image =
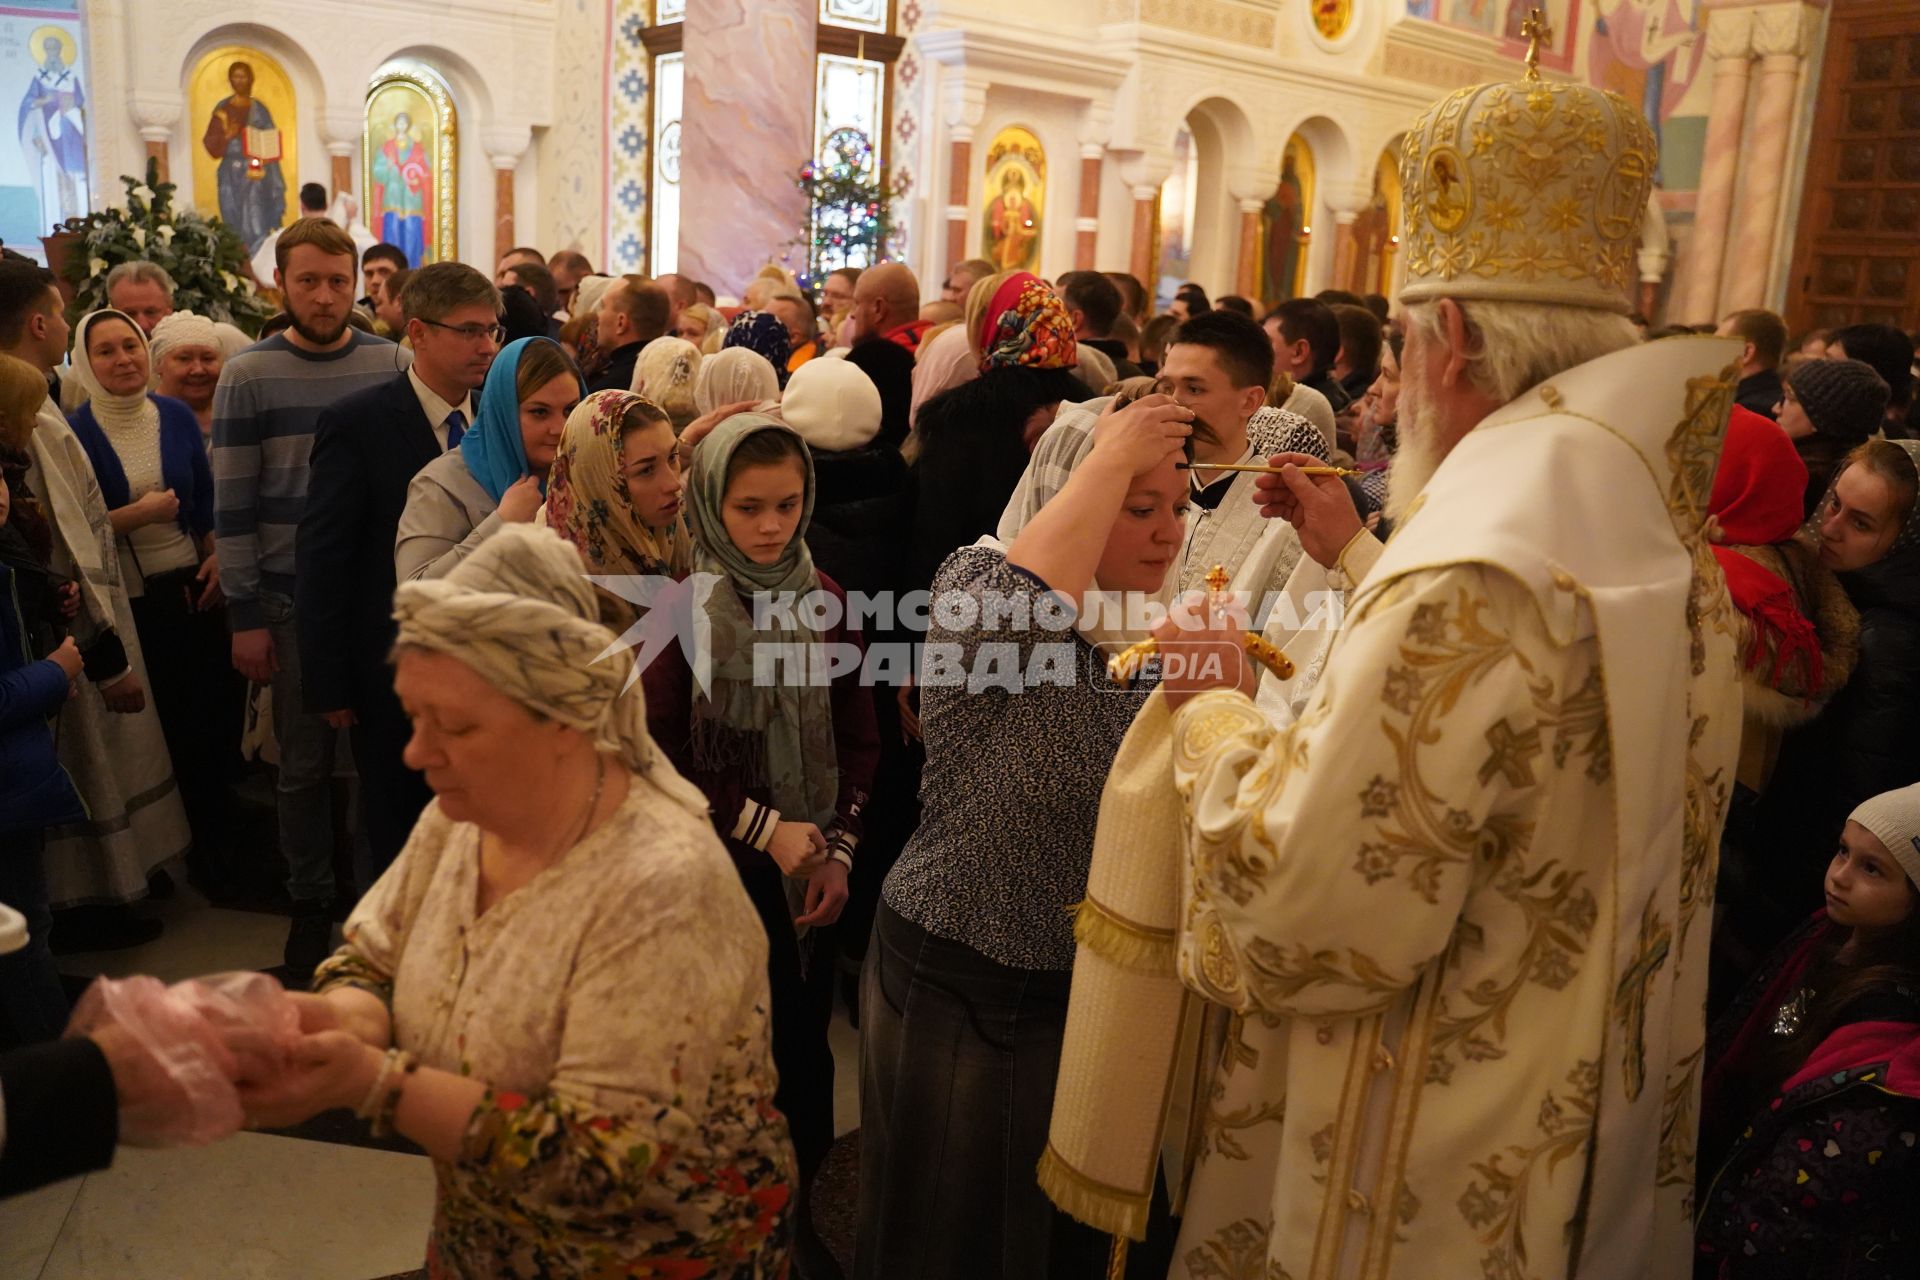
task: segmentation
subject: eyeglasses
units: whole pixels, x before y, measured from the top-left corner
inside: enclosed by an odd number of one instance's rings
[[[469,342],[477,342],[484,338],[489,339],[497,345],[504,341],[506,334],[505,327],[499,324],[489,325],[449,325],[435,320],[420,318],[423,324],[448,331]]]

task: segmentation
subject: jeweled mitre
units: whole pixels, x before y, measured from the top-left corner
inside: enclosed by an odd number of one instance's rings
[[[1657,160],[1657,145],[1643,115],[1620,95],[1590,87],[1532,79],[1464,88],[1441,100],[1417,121],[1403,143],[1401,166],[1406,281],[1399,297],[1411,303],[1447,297],[1567,304],[1628,313],[1627,291],[1635,276],[1636,248]]]

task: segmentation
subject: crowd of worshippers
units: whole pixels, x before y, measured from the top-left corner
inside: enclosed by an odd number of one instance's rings
[[[858,1265],[863,1277],[958,1275],[942,1259],[1004,1257],[1004,1276],[1104,1275],[1105,1238],[1058,1213],[1033,1186],[1064,1024],[1074,939],[1103,783],[1144,692],[1105,687],[1083,643],[1084,679],[1022,688],[756,680],[749,642],[1044,644],[1045,631],[843,616],[820,630],[744,603],[762,592],[1001,594],[1199,588],[1216,562],[1239,570],[1262,532],[1248,476],[1172,469],[1162,490],[1095,483],[1146,445],[1105,423],[1184,410],[1193,462],[1239,464],[1291,453],[1352,469],[1346,496],[1381,537],[1397,439],[1402,323],[1387,298],[1331,291],[1267,308],[1181,284],[1163,312],[1132,275],[1077,270],[1052,281],[962,260],[931,290],[899,263],[831,272],[812,293],[771,265],[734,300],[691,277],[597,274],[582,253],[511,249],[490,273],[355,243],[323,217],[288,226],[271,249],[282,310],[258,338],[174,307],[164,271],[129,262],[106,279],[107,307],[72,319],[50,273],[21,259],[0,266],[0,901],[25,913],[30,942],[0,962],[6,1046],[58,1038],[69,1015],[55,954],[149,942],[162,926],[135,904],[184,876],[212,901],[285,912],[284,978],[301,996],[312,1087],[262,1086],[248,1097],[256,1124],[360,1105],[443,1164],[434,1250],[450,1274],[591,1274],[644,1257],[798,1259],[798,1275],[835,1274],[809,1223],[815,1179],[834,1139],[829,1019],[843,1000],[863,1043]],[[1778,314],[1750,309],[1706,327],[1743,343],[1736,402],[1710,500],[1710,539],[1742,628],[1745,716],[1738,783],[1720,853],[1700,1161],[1702,1275],[1728,1276],[1756,1238],[1785,1275],[1913,1275],[1920,1105],[1909,1080],[1813,1092],[1786,1123],[1768,1110],[1811,1061],[1843,1064],[1848,1034],[1869,1020],[1920,1063],[1920,523],[1914,338],[1883,323],[1791,335]],[[607,584],[702,574],[723,585],[693,602],[718,656],[699,673],[678,644],[636,645],[655,597]],[[359,1075],[356,1055],[406,1024],[414,1038]],[[1809,1142],[1844,1152],[1798,1180]],[[678,1080],[699,1078],[706,1102],[682,1113]],[[1283,587],[1299,550],[1254,584]]]

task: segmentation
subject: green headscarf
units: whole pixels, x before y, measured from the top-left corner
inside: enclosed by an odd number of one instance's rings
[[[801,619],[802,609],[773,611],[767,626],[757,630],[742,597],[762,593],[803,595],[819,588],[819,578],[804,540],[815,501],[814,465],[804,440],[786,424],[766,414],[742,413],[721,422],[696,448],[687,490],[690,522],[695,538],[694,571],[722,579],[695,601],[710,625],[711,685],[706,696],[695,695],[691,733],[695,760],[705,769],[742,769],[750,785],[763,785],[785,821],[812,821],[825,830],[834,817],[839,785],[829,686],[794,681],[795,674],[781,668],[782,682],[771,685],[754,684],[755,645],[799,646],[817,643],[821,637]],[[794,534],[778,560],[765,566],[753,562],[732,543],[721,515],[731,459],[744,439],[768,429],[787,433],[797,442],[804,475],[803,507]]]

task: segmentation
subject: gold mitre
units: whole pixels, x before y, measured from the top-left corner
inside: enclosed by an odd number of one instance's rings
[[[1631,308],[1625,292],[1634,279],[1639,233],[1659,152],[1651,131],[1640,111],[1619,95],[1583,85],[1544,81],[1537,72],[1538,40],[1547,34],[1536,10],[1526,33],[1533,38],[1525,79],[1458,89],[1431,108],[1415,123],[1402,145],[1401,170],[1406,281],[1399,297],[1410,303],[1446,297],[1564,304],[1627,313]]]

